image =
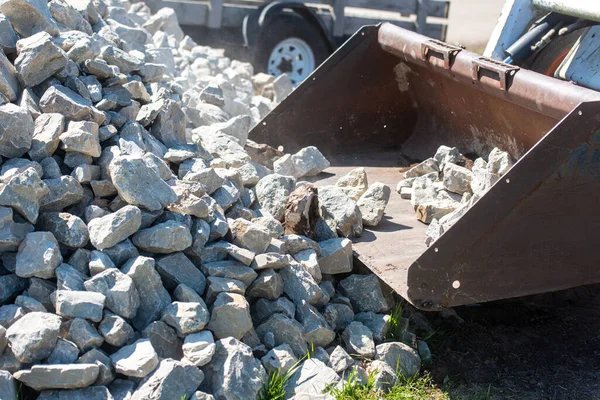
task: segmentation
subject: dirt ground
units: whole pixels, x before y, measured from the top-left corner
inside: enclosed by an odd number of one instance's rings
[[[517,399],[521,400],[566,399],[600,399],[600,285],[592,285],[554,293],[456,308],[457,315],[465,321],[460,323],[453,319],[443,319],[437,314],[427,314],[436,332],[429,341],[434,359],[429,371],[437,385],[449,393],[451,399]]]

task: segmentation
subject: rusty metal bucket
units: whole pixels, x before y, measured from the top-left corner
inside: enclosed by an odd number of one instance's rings
[[[529,71],[505,65],[458,48],[388,24],[362,28],[258,125],[250,133],[250,139],[275,146],[283,145],[288,153],[309,145],[316,145],[333,163],[322,183],[335,182],[336,176],[358,166],[365,166],[370,182],[381,181],[393,187],[403,178],[396,167],[401,154],[418,159],[430,158],[441,144],[458,147],[463,153],[485,154],[495,146],[507,151],[518,161],[459,221],[428,248],[424,243],[426,226],[416,220],[413,207],[394,192],[386,210],[386,216],[378,227],[353,240],[357,258],[397,292],[420,309],[429,310],[557,290],[600,281],[597,233],[600,229],[600,128],[600,93]]]

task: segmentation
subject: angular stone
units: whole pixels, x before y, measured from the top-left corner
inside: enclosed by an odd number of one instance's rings
[[[208,286],[205,297],[208,304],[211,305],[215,302],[216,299],[219,294],[224,292],[229,293],[245,294],[246,287],[245,287],[244,283],[236,279],[217,277],[212,276],[208,278]]]
[[[21,362],[26,363],[30,363],[39,361],[49,356],[54,348],[57,340],[61,322],[60,318],[54,314],[37,312],[33,312],[24,316],[10,326],[6,332],[6,337],[15,357]]]
[[[40,99],[39,106],[44,113],[59,113],[71,120],[93,120],[94,114],[91,102],[70,89],[60,85],[51,85],[44,93]]]
[[[144,288],[138,292],[140,299],[140,306],[135,317],[132,321],[135,328],[139,330],[143,330],[152,322],[160,318],[162,310],[171,304],[171,297],[164,287],[161,280],[160,275],[156,272],[154,259],[140,256],[129,260],[122,268],[121,271],[131,277],[136,287]]]
[[[99,157],[101,154],[101,148],[98,133],[98,124],[91,121],[72,121],[68,123],[68,129],[63,133],[59,137],[66,151],[76,152],[94,157]]]
[[[384,214],[385,207],[386,207],[392,190],[386,185],[380,182],[374,182],[356,203],[361,213],[364,226],[375,226],[379,224]]]
[[[52,0],[48,5],[50,13],[57,22],[70,30],[78,30],[86,33],[91,36],[93,33],[92,29],[88,21],[73,7],[65,0]]]
[[[54,236],[58,242],[70,247],[82,247],[86,245],[89,239],[88,229],[84,221],[80,218],[68,213],[52,212],[50,213],[43,213],[38,223],[39,229],[50,231]]]
[[[264,298],[274,300],[278,298],[283,294],[284,288],[283,280],[279,274],[271,269],[268,269],[260,272],[256,280],[251,284],[246,293],[247,296],[259,298]]]
[[[140,206],[152,211],[161,209],[167,205],[177,200],[177,197],[173,189],[164,182],[155,171],[147,167],[143,159],[130,156],[122,156],[112,161],[109,168],[113,183],[119,194],[124,200],[131,204]]]
[[[211,310],[211,319],[206,328],[213,332],[217,338],[233,337],[240,340],[253,327],[250,315],[250,307],[243,295],[223,292],[217,296]]]
[[[108,387],[111,395],[113,396],[113,400],[130,400],[134,392],[137,385],[136,383],[128,380],[116,379]]]
[[[435,159],[430,158],[426,160],[404,172],[404,177],[405,179],[418,177],[430,173],[435,172],[435,173],[439,172],[439,167]]]
[[[363,312],[355,315],[355,320],[364,324],[373,334],[374,341],[377,343],[383,342],[386,338],[387,333],[389,329],[389,323],[390,317],[389,315],[379,314],[371,312]]]
[[[0,307],[0,325],[5,326],[3,327],[9,328],[26,314],[24,309],[20,307],[13,304],[7,304]]]
[[[359,312],[366,312],[371,311],[376,313],[389,311],[393,304],[393,300],[390,294],[384,292],[378,279],[375,275],[351,275],[339,283],[338,289],[342,295],[346,296],[352,301],[353,308]]]
[[[233,338],[227,338],[216,341],[216,350],[212,360],[204,369],[206,376],[206,385],[208,390],[213,393],[216,399],[240,399],[245,398],[252,399],[257,396],[262,384],[267,378],[266,372],[260,362],[253,356],[251,348],[243,343]]]
[[[512,167],[513,163],[512,158],[509,153],[503,151],[495,147],[490,153],[488,157],[487,170],[488,173],[502,176]]]
[[[368,188],[368,181],[366,172],[363,167],[352,169],[349,173],[338,179],[336,186],[342,189],[349,197],[355,201],[357,201]]]
[[[34,160],[41,160],[47,157],[51,157],[57,149],[60,142],[59,136],[62,134],[65,128],[65,123],[64,118],[61,114],[55,113],[47,113],[39,116],[35,121],[35,126],[32,138],[32,144],[29,153],[30,157]]]
[[[268,320],[257,327],[256,332],[263,343],[265,335],[269,332],[273,334],[275,346],[286,344],[290,346],[297,357],[304,357],[308,350],[307,342],[303,334],[303,326],[297,321],[284,315],[275,312]]]
[[[89,222],[88,226],[90,234],[90,239],[94,247],[101,250],[107,248],[112,247],[137,232],[141,224],[141,213],[139,207],[128,205],[113,213],[100,218],[96,218]]]
[[[91,349],[99,347],[104,343],[104,338],[100,335],[92,324],[86,320],[81,318],[75,318],[71,323],[69,329],[69,337],[71,341],[75,343],[82,352],[85,352]]]
[[[142,331],[142,337],[147,338],[151,341],[152,345],[159,357],[163,359],[170,358],[178,360],[183,357],[182,348],[182,342],[178,337],[175,330],[163,322],[161,321],[155,321],[150,324]]]
[[[300,304],[302,300],[303,300],[313,305],[318,303],[323,294],[321,289],[313,278],[300,264],[295,263],[279,271],[284,283],[284,291],[296,304]]]
[[[348,354],[341,346],[336,346],[332,353],[330,355],[330,363],[333,370],[339,374],[349,368],[354,364],[354,360]]]
[[[73,363],[77,360],[80,351],[76,344],[67,340],[60,338],[58,338],[55,346],[50,355],[46,360],[48,364],[69,364]]]
[[[102,351],[94,348],[90,350],[81,356],[75,363],[82,364],[90,364],[94,363],[100,367],[98,379],[93,384],[99,386],[104,386],[108,385],[114,381],[116,377],[116,374],[111,361],[109,357]]]
[[[396,374],[396,370],[384,362],[376,360],[368,364],[366,370],[370,377],[372,375],[373,387],[384,392],[389,392],[396,383],[398,379],[398,375]]]
[[[289,266],[294,263],[294,259],[290,256],[286,254],[282,254],[271,252],[260,254],[255,256],[254,260],[250,266],[255,270],[259,271],[266,269],[281,269]]]
[[[182,175],[181,170],[182,167],[185,167],[185,162],[180,168],[180,178],[186,180],[200,183],[206,187],[206,192],[210,194],[214,193],[218,189],[225,183],[225,179],[218,175],[213,168],[205,168],[197,170],[192,169],[188,172]]]
[[[215,352],[216,346],[211,331],[201,331],[201,332],[190,334],[185,338],[182,349],[186,360],[198,367],[202,367],[210,362]]]
[[[210,315],[204,303],[192,303],[174,302],[163,310],[161,320],[175,329],[180,337],[184,337],[189,334],[201,331],[209,321]]]
[[[309,146],[300,150],[291,157],[294,167],[294,177],[297,178],[305,176],[314,176],[326,169],[330,167],[330,163],[315,146]]]
[[[177,301],[184,302],[198,302],[202,299],[196,291],[190,287],[184,284],[179,284],[173,292],[173,296]]]
[[[87,291],[100,293],[106,296],[105,306],[114,313],[128,319],[134,318],[140,305],[140,298],[138,292],[132,278],[115,268],[111,268],[97,274],[93,277],[85,282],[84,285]]]
[[[113,262],[110,258],[107,253],[100,251],[95,250],[90,253],[89,262],[89,267],[90,275],[93,276],[110,268],[117,268]]]
[[[81,291],[85,291],[84,281],[88,278],[79,271],[68,264],[61,264],[56,270],[57,285],[57,289],[62,290]]]
[[[33,134],[35,129],[33,119],[27,110],[11,103],[0,105],[0,155],[11,158],[16,157],[20,157],[28,151],[31,147]]]
[[[31,297],[22,295],[23,296],[18,296],[15,300],[15,305],[21,307],[26,313],[35,312],[47,312],[47,309],[39,302]],[[1,344],[1,339],[0,342],[0,347],[2,347]]]
[[[354,321],[348,325],[342,334],[342,339],[346,345],[349,353],[362,358],[372,359],[376,356],[375,345],[373,340],[372,333],[369,329],[360,322]]]
[[[152,125],[151,133],[168,147],[172,147],[186,144],[185,124],[186,120],[185,115],[176,101],[167,100],[161,108],[156,117]]]
[[[144,378],[154,370],[158,366],[159,362],[158,357],[149,339],[141,339],[130,345],[123,347],[115,353],[109,356],[114,365],[116,372],[123,375],[139,378]]]
[[[287,374],[289,370],[298,364],[298,358],[294,354],[292,349],[288,344],[283,344],[272,349],[264,356],[262,357],[261,362],[268,374],[272,374],[273,372],[278,371],[283,374]]]
[[[132,241],[137,247],[143,250],[156,253],[167,254],[182,251],[191,246],[192,242],[192,236],[190,230],[185,225],[175,221],[168,221],[149,228],[143,229],[134,234]]]
[[[206,284],[206,279],[200,270],[182,253],[179,252],[156,259],[156,268],[162,279],[166,288],[173,291],[178,285],[184,283],[188,285],[201,295],[204,291]],[[163,223],[156,226],[164,225]]]
[[[99,373],[99,366],[95,364],[58,364],[56,365],[35,365],[29,370],[22,370],[14,373],[14,377],[26,385],[38,391],[50,389],[73,389],[87,387],[95,382]]]
[[[285,211],[285,205],[289,194],[293,191],[295,183],[295,179],[292,177],[275,174],[271,174],[262,178],[255,187],[258,203],[260,207],[265,209],[276,219],[281,221],[283,219]]]
[[[327,186],[319,188],[319,203],[321,210],[321,214],[324,220],[336,228],[343,236],[347,237],[351,235],[358,236],[362,233],[362,216],[358,207],[354,201],[341,189],[333,186]]]
[[[193,365],[187,364],[175,360],[167,359],[161,361],[157,369],[141,382],[138,388],[132,396],[130,400],[175,400],[186,399],[193,394],[204,380],[204,376],[203,372]]]
[[[462,159],[462,155],[457,148],[453,147],[453,148],[443,145],[437,149],[437,150],[433,158],[438,163],[440,171],[444,169],[445,164],[452,163],[456,164]]]
[[[105,300],[105,296],[99,293],[76,291],[57,290],[55,293],[55,303],[56,313],[61,316],[72,318],[81,318],[88,319],[95,322],[99,322],[102,320],[102,316]]]
[[[115,314],[105,311],[104,317],[98,327],[100,333],[108,344],[117,347],[123,347],[128,341],[134,337],[134,330],[123,318]]]
[[[326,347],[335,339],[335,334],[333,330],[322,315],[318,312],[316,308],[304,301],[296,306],[296,318],[303,326],[303,335],[307,342],[315,346]]]
[[[35,223],[38,217],[41,199],[48,194],[49,189],[41,179],[36,171],[33,166],[4,179],[4,184],[0,189],[0,205],[10,206],[30,222]]]
[[[335,274],[352,272],[353,266],[352,242],[350,240],[343,238],[338,238],[320,242],[319,242],[322,252],[318,262],[321,272],[327,274]]]
[[[251,268],[237,261],[228,260],[226,261],[220,261],[203,264],[201,266],[205,275],[226,278],[240,280],[247,288],[255,280],[258,274]]]
[[[286,398],[317,398],[323,394],[329,386],[334,386],[339,382],[340,378],[335,371],[317,359],[312,358],[304,361],[300,367],[290,378],[286,387]]]
[[[203,248],[200,254],[201,261],[205,263],[225,260],[228,256],[246,265],[250,265],[254,259],[255,253],[249,250],[237,246],[222,240],[210,244]],[[192,247],[196,247],[195,241]],[[204,231],[205,227],[202,227],[202,231]]]
[[[60,178],[46,179],[43,181],[49,190],[47,194],[40,199],[40,209],[46,211],[61,211],[66,208],[81,201],[84,194],[83,188],[76,179],[70,176],[61,176]]]
[[[16,43],[19,38],[14,29],[10,21],[7,17],[3,15],[0,18],[0,46],[5,54],[13,54],[16,50]]]
[[[0,251],[3,253],[17,251],[20,244],[27,234],[33,231],[34,227],[27,223],[16,223],[13,219],[13,210],[8,207],[0,207]]]
[[[41,32],[22,40],[17,41],[17,47],[19,55],[15,61],[15,66],[19,80],[24,87],[32,87],[41,83],[45,80],[66,67],[68,59],[65,53],[53,43],[51,35],[45,32]],[[0,11],[6,4],[5,2],[0,7]]]
[[[0,303],[4,303],[12,298],[17,294],[22,291],[27,287],[27,280],[19,277],[13,274],[6,275],[0,276]]]
[[[56,23],[52,18],[48,7],[47,2],[38,0],[10,0],[3,2],[0,6],[0,12],[8,18],[13,26],[16,32],[23,37],[28,37],[40,32],[44,31],[54,36],[59,33]]]
[[[20,92],[20,88],[15,69],[12,64],[4,54],[5,53],[0,53],[0,92],[4,97],[10,101],[16,101]],[[2,46],[2,33],[0,30],[0,47]],[[6,20],[0,19],[0,29],[2,28],[2,22]]]
[[[471,182],[473,178],[472,172],[466,168],[447,162],[443,170],[443,184],[446,189],[454,193],[462,194],[471,191]]]
[[[62,258],[58,244],[51,232],[32,232],[27,234],[19,247],[19,251],[17,255],[16,274],[21,277],[37,277],[47,279],[54,277],[56,268],[62,263]]]
[[[377,360],[384,362],[394,370],[408,378],[415,376],[420,371],[421,365],[421,360],[417,352],[412,348],[403,343],[397,342],[389,342],[378,345],[376,349],[377,355]]]

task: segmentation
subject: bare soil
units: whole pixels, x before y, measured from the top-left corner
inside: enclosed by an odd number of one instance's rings
[[[438,314],[426,314],[436,331],[429,341],[434,359],[429,371],[437,385],[449,393],[451,399],[517,399],[521,400],[564,399],[600,399],[600,285],[591,285],[559,292],[456,308],[457,315],[465,321],[460,323],[455,319],[444,319]]]

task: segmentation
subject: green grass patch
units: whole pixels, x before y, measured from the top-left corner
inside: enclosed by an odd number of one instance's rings
[[[386,335],[386,341],[402,341],[405,328],[403,321],[402,316],[404,309],[404,300],[398,300],[390,312],[389,321],[389,327],[388,331]]]

